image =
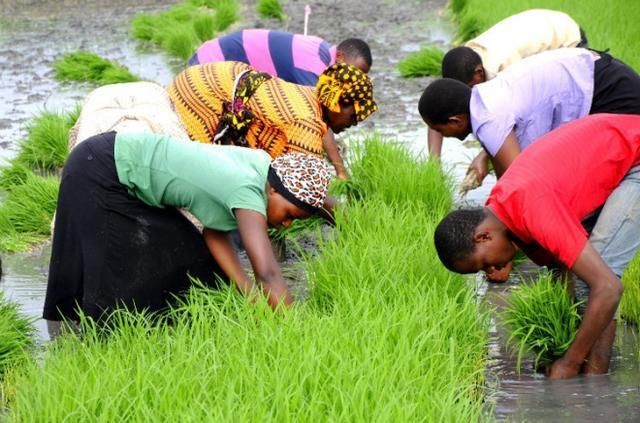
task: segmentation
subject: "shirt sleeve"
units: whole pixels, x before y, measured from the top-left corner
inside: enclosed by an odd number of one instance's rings
[[[475,136],[491,156],[495,156],[502,146],[507,136],[515,126],[515,119],[512,115],[508,107],[500,107],[501,110],[497,112],[492,111],[490,106],[488,106],[486,96],[492,93],[484,93],[474,88],[470,101],[471,121],[472,129]]]
[[[232,214],[234,209],[243,209],[256,211],[266,217],[266,211],[267,201],[263,186],[261,189],[255,186],[245,185],[234,192],[233,196],[230,197],[227,204],[230,211]]]

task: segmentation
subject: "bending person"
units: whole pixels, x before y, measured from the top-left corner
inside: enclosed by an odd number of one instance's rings
[[[516,14],[504,19],[462,46],[454,48],[445,54],[442,64],[442,77],[455,79],[471,86],[493,79],[496,75],[518,61],[541,52],[560,48],[587,47],[587,39],[579,25],[568,15],[562,12],[544,9],[531,9]],[[437,131],[429,130],[428,139],[429,153],[439,158],[441,152],[442,136]]]
[[[215,62],[234,61],[245,63],[258,70],[292,83],[309,86],[315,86],[319,77],[326,68],[337,63],[346,63],[368,73],[372,64],[371,50],[366,42],[357,38],[346,39],[336,46],[318,37],[266,29],[246,29],[231,33],[203,43],[189,61],[190,66]]]
[[[378,109],[373,97],[373,87],[369,78],[357,68],[343,63],[332,65],[323,72],[315,89],[290,83],[256,71],[244,64],[237,62],[220,62],[190,67],[179,74],[167,90],[192,140],[206,143],[229,144],[264,149],[274,158],[287,152],[302,152],[321,157],[325,151],[323,139],[329,128],[335,133],[356,125]],[[333,156],[328,149],[329,158],[336,168],[338,175],[343,169],[342,160],[336,150]]]
[[[640,76],[628,66],[605,53],[596,53],[585,49],[573,48],[548,51],[524,59],[508,68],[490,81],[470,87],[457,80],[446,78],[435,81],[426,88],[419,102],[419,112],[426,124],[443,135],[463,139],[472,132],[481,144],[485,152],[475,158],[470,168],[476,172],[479,184],[488,172],[488,161],[490,157],[498,178],[502,175],[516,156],[538,138],[553,129],[588,114],[611,113],[640,114]]]
[[[288,226],[293,219],[308,217],[322,210],[330,178],[323,161],[305,154],[290,153],[273,160],[264,151],[228,146],[216,146],[182,141],[156,134],[111,132],[95,136],[77,145],[71,153],[63,170],[58,202],[49,274],[43,316],[46,320],[77,319],[79,311],[97,320],[117,306],[154,311],[163,309],[171,298],[190,287],[189,275],[215,287],[218,276],[231,279],[244,294],[253,298],[258,287],[264,291],[272,308],[291,303],[292,299],[274,255],[267,233],[268,226]],[[229,231],[238,229],[255,274],[255,282],[243,269],[230,240]],[[202,234],[177,210],[183,206],[199,219],[205,228]]]
[[[519,156],[493,188],[484,208],[453,211],[441,221],[435,231],[435,244],[440,259],[447,268],[458,273],[498,270],[511,261],[519,247],[539,265],[557,265],[573,271],[590,289],[586,309],[575,339],[563,357],[553,363],[549,373],[552,378],[573,377],[581,371],[588,373],[607,373],[616,325],[614,315],[623,290],[620,277],[640,246],[640,120],[640,116],[598,114],[577,120],[546,134]],[[588,216],[597,212],[601,208],[590,237],[580,223]]]

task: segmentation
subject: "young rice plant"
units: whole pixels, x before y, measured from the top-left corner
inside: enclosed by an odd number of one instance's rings
[[[91,82],[100,85],[104,85],[116,83],[137,81],[140,79],[131,73],[127,68],[94,54],[86,52],[67,53],[66,55],[54,62],[55,78],[61,81],[68,81]]]
[[[640,254],[636,254],[636,255],[623,274],[622,281],[624,288],[624,292],[619,307],[619,313],[621,317],[630,323],[640,326]]]
[[[550,272],[541,275],[534,281],[522,285],[511,291],[507,306],[503,312],[503,322],[510,330],[509,342],[513,345],[518,352],[517,366],[519,371],[524,353],[529,352],[534,353],[536,365],[550,363],[564,354],[574,339],[581,319],[578,308],[581,303],[575,303],[569,295],[565,284],[556,280]]]
[[[272,18],[283,21],[287,18],[279,1],[280,0],[258,0],[257,6],[257,10],[260,16],[264,18]]]
[[[398,64],[398,69],[402,77],[406,78],[424,76],[439,76],[441,73],[442,60],[444,56],[444,52],[438,48],[423,48],[417,52],[410,54]]]

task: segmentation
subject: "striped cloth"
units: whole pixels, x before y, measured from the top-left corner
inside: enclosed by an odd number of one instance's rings
[[[322,118],[322,109],[313,88],[288,83],[277,78],[273,78],[262,83],[245,105],[255,117],[246,135],[246,140],[251,148],[259,148],[265,150],[274,158],[288,152],[299,152],[321,156],[324,152],[322,139],[328,129]],[[223,101],[232,101],[234,81],[239,73],[251,69],[248,65],[237,62],[217,62],[188,68],[181,72],[168,88],[169,95],[192,140],[208,143],[212,143],[223,111]]]
[[[302,85],[314,86],[324,69],[335,63],[336,53],[336,48],[321,38],[314,36],[308,36],[281,31],[258,29],[249,29],[231,33],[221,37],[208,41],[201,45],[189,63],[194,64],[203,64],[224,61],[238,61],[248,64],[259,71],[266,72],[285,81]]]

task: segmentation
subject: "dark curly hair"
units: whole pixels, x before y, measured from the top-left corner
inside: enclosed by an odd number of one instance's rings
[[[456,272],[455,263],[466,258],[475,251],[474,233],[478,225],[485,219],[486,215],[484,208],[474,208],[472,209],[462,209],[456,210],[448,214],[437,226],[434,235],[434,241],[437,253],[441,261],[447,269]]]
[[[481,57],[475,51],[468,47],[461,46],[453,49],[446,53],[443,59],[441,75],[445,78],[451,78],[462,82],[468,84],[473,80],[473,76],[477,65],[482,65]]]
[[[450,117],[460,114],[469,114],[469,103],[471,96],[471,88],[460,81],[448,78],[442,78],[431,83],[424,91],[419,101],[418,109],[423,120],[428,121],[433,124],[446,124]]]

